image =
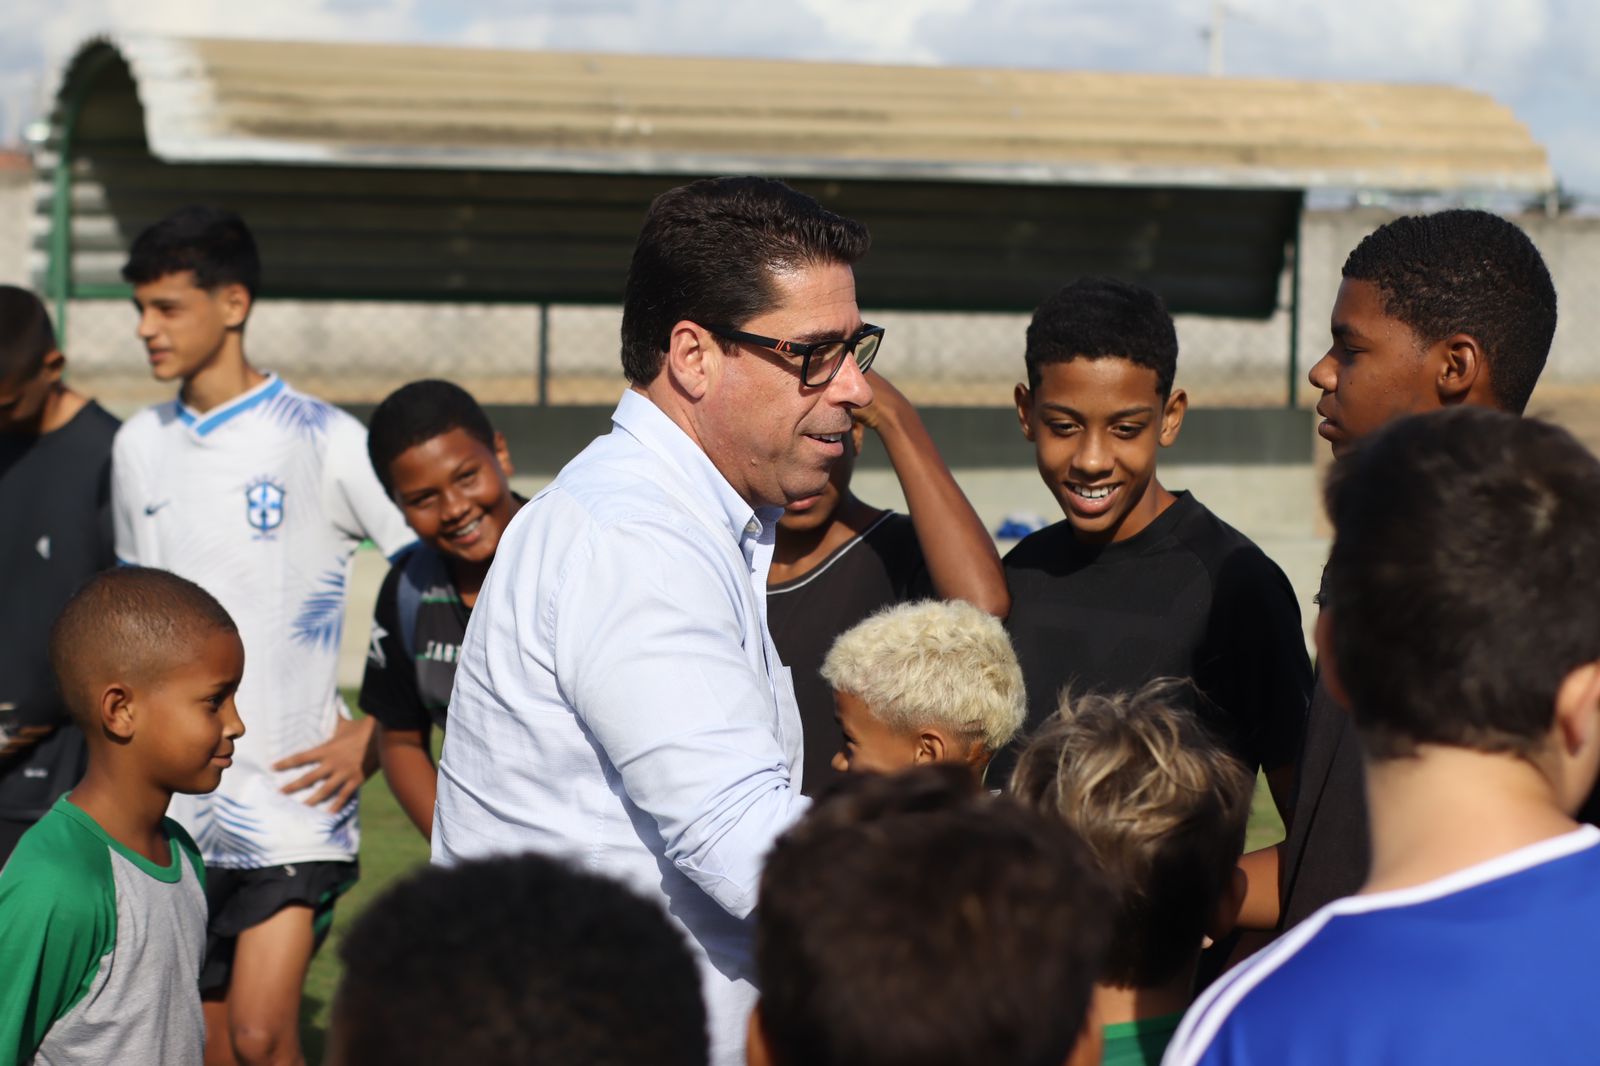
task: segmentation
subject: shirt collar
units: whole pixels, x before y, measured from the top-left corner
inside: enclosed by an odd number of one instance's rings
[[[268,373],[262,383],[229,401],[203,413],[195,411],[183,402],[180,396],[173,400],[177,418],[195,437],[203,437],[239,415],[277,396],[284,389],[284,381],[274,373]]]
[[[735,539],[742,542],[748,539],[768,544],[774,538],[777,523],[783,512],[781,507],[752,508],[732,487],[706,454],[685,432],[652,401],[630,388],[624,392],[612,417],[614,424],[634,437],[646,448],[664,459],[683,474],[713,514],[721,516]]]

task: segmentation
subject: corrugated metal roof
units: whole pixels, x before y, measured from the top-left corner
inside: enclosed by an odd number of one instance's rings
[[[1412,190],[1548,190],[1554,183],[1544,151],[1508,108],[1481,94],[1453,87],[698,58],[129,36],[112,42],[133,70],[151,152],[167,162],[273,162],[341,166],[666,174],[757,172],[800,178],[1299,189],[1330,186]]]

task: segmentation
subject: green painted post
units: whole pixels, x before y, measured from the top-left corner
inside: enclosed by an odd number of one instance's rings
[[[69,73],[70,81],[64,88],[60,102],[60,126],[55,130],[56,164],[52,179],[51,225],[47,277],[49,293],[55,304],[55,329],[59,345],[66,347],[68,307],[72,292],[72,163],[74,135],[83,106],[96,79],[117,54],[111,46],[103,45],[82,61],[78,70]]]

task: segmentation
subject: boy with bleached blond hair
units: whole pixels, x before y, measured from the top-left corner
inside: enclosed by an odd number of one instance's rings
[[[1251,773],[1216,740],[1187,707],[1190,685],[1177,679],[1156,679],[1132,694],[1063,696],[1059,711],[1040,728],[1020,757],[1009,786],[1013,796],[1028,806],[1061,816],[1086,842],[1116,895],[1111,947],[1095,990],[1095,1015],[1104,1029],[1103,1066],[1155,1066],[1190,1002],[1204,937],[1220,938],[1233,927],[1245,886],[1236,865],[1243,848],[1254,783]]]
[[[832,688],[843,743],[832,764],[839,771],[890,772],[920,764],[950,761],[965,764],[981,779],[993,754],[1013,738],[1026,716],[1026,695],[1021,670],[1005,628],[998,619],[964,601],[923,600],[896,605],[877,612],[839,636],[824,661],[821,673]]]

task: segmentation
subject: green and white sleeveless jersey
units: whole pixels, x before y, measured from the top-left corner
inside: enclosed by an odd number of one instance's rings
[[[205,1035],[197,981],[204,952],[207,915],[201,858],[191,837],[172,819],[162,821],[172,856],[166,867],[156,865],[112,839],[92,818],[63,797],[21,839],[0,877],[0,1061],[52,1066],[114,1062],[200,1065]]]

